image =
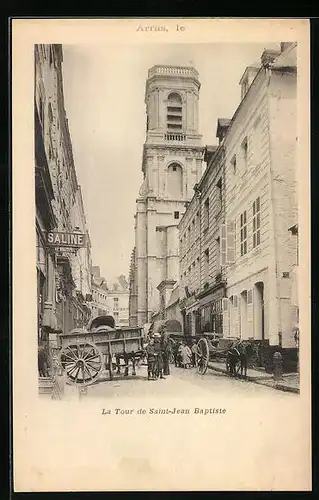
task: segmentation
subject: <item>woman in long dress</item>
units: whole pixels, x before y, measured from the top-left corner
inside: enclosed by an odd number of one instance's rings
[[[187,343],[183,344],[181,352],[182,359],[182,363],[183,367],[187,369],[188,368],[191,366],[192,362],[192,354],[191,350],[187,344],[185,344]]]

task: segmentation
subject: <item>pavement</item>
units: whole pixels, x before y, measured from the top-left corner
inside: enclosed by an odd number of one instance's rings
[[[263,370],[257,370],[249,368],[247,371],[247,380],[252,382],[279,390],[287,392],[292,392],[298,394],[300,393],[299,384],[299,376],[297,373],[293,373],[283,374],[281,380],[275,381],[272,374],[267,373]],[[217,372],[223,373],[227,374],[226,368],[224,363],[216,362],[209,362],[208,368]]]
[[[88,387],[85,397],[92,398],[136,397],[140,398],[154,396],[154,394],[175,398],[183,395],[187,395],[199,397],[206,397],[209,395],[219,396],[268,397],[282,398],[285,397],[296,397],[295,394],[276,391],[270,386],[228,377],[222,371],[208,370],[205,375],[200,375],[195,368],[187,369],[177,368],[171,365],[170,367],[171,373],[164,380],[148,381],[146,366],[138,367],[136,376],[114,378],[111,382],[106,372],[102,376],[96,383]],[[80,397],[77,388],[69,387],[66,392],[72,393],[74,397]]]
[[[61,378],[56,382],[52,397],[56,399],[77,399],[83,397],[99,397],[130,396],[147,397],[155,393],[173,397],[183,394],[193,394],[197,396],[207,396],[207,392],[221,395],[225,394],[248,395],[279,395],[278,391],[299,394],[299,374],[284,374],[281,381],[274,381],[272,375],[261,370],[247,369],[247,381],[231,378],[226,375],[225,364],[220,362],[210,362],[205,376],[198,374],[196,368],[184,369],[170,365],[170,375],[163,380],[147,381],[147,369],[145,365],[138,367],[136,376],[116,377],[110,382],[107,370],[102,373],[98,381],[84,389],[83,393],[79,393],[79,388],[68,383],[65,377]]]

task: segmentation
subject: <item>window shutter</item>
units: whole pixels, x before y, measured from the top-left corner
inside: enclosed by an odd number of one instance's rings
[[[220,265],[222,266],[226,266],[227,262],[226,255],[227,251],[226,240],[226,225],[224,224],[223,223],[220,227]]]
[[[235,223],[236,222],[232,221],[228,223],[227,224],[227,238],[226,242],[227,252],[227,264],[231,264],[235,262]]]

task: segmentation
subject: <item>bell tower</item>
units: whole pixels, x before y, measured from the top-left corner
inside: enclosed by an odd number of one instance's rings
[[[202,176],[203,148],[198,130],[198,105],[200,85],[197,71],[192,67],[157,65],[148,70],[145,93],[146,115],[146,139],[144,144],[142,165],[143,181],[137,201],[137,209],[135,219],[136,245],[137,316],[139,325],[152,321],[152,316],[158,311],[160,302],[159,290],[165,290],[165,282],[177,282],[179,278],[179,250],[178,223],[185,210],[185,203],[192,199],[194,186]]]

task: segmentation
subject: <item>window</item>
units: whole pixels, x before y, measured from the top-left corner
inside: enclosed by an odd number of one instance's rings
[[[248,154],[248,140],[246,136],[245,139],[243,141],[241,146],[242,150],[242,155],[244,164],[244,168],[248,167],[247,166]]]
[[[209,226],[209,199],[208,197],[205,201],[204,206],[204,230],[207,230]]]
[[[233,175],[236,175],[237,168],[236,159],[236,155],[234,155],[231,161]]]
[[[168,96],[167,115],[167,132],[182,132],[182,100],[179,94],[174,92]]]
[[[174,214],[174,219],[179,219],[179,211],[175,211]]]
[[[247,252],[247,212],[245,211],[241,214],[240,219],[240,232],[241,252],[241,256],[245,255]]]
[[[222,207],[222,179],[221,177],[217,183],[217,193],[216,208],[216,212],[217,214],[221,211]]]
[[[253,248],[257,247],[260,243],[260,197],[258,197],[253,203]]]

